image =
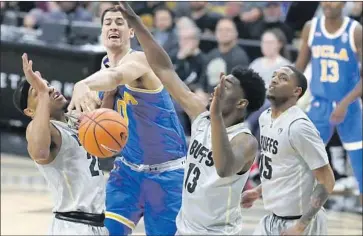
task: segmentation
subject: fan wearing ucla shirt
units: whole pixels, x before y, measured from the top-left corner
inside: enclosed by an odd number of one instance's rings
[[[117,156],[106,187],[106,217],[105,224],[111,235],[131,235],[140,218],[144,217],[146,235],[174,235],[176,231],[175,219],[181,206],[182,189],[184,173],[183,169],[186,155],[186,143],[183,129],[179,121],[170,96],[148,64],[144,53],[135,51],[130,48],[130,39],[135,36],[133,30],[117,8],[113,7],[105,11],[101,19],[102,27],[102,39],[108,55],[102,59],[102,69],[75,85],[72,100],[68,109],[73,110],[87,111],[95,109],[98,98],[95,91],[100,91],[100,97],[102,101],[102,107],[112,108],[120,113],[128,123],[129,137],[126,146]]]
[[[308,114],[309,118],[313,121],[325,143],[331,138],[335,125],[344,147],[347,151],[350,158],[351,164],[359,184],[360,193],[362,194],[362,109],[361,101],[362,91],[362,79],[360,75],[360,67],[362,55],[362,26],[358,22],[343,16],[342,12],[345,2],[322,2],[323,16],[319,18],[314,18],[305,25],[303,30],[302,37],[303,40],[300,52],[296,64],[297,68],[303,71],[310,60],[312,67],[312,77],[310,87],[311,93],[313,97]]]

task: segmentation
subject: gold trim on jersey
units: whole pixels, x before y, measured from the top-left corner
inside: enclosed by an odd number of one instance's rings
[[[163,90],[164,86],[162,84],[159,88],[152,90],[144,89],[132,87],[129,85],[125,84],[125,87],[130,90],[136,92],[151,94],[154,94],[159,93]]]
[[[106,211],[108,212],[105,212],[105,217],[119,222],[125,225],[131,229],[133,230],[136,226],[132,221],[121,215],[114,213],[110,212]]]

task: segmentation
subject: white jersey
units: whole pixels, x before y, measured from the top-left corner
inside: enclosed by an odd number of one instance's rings
[[[235,235],[241,233],[242,223],[242,219],[240,205],[240,195],[248,178],[249,172],[242,175],[236,175],[224,178],[219,177],[216,170],[212,156],[211,137],[211,123],[209,119],[209,112],[204,112],[196,118],[192,125],[192,134],[186,162],[184,180],[184,187],[182,197],[182,205],[180,210],[176,219],[177,229],[177,234],[185,235],[186,234],[220,234]],[[227,128],[227,133],[230,140],[241,132],[251,134],[250,130],[242,123]]]
[[[262,185],[262,193],[265,209],[268,210],[281,217],[302,215],[308,209],[311,194],[316,183],[312,170],[316,169],[328,164],[328,159],[324,144],[320,137],[318,132],[314,125],[300,108],[293,106],[287,110],[274,121],[271,117],[271,109],[266,110],[259,118],[260,130],[260,141],[262,154],[260,161],[260,169]]]
[[[45,178],[47,182],[54,200],[54,205],[53,212],[63,212],[78,211],[87,213],[100,214],[104,212],[105,206],[105,179],[103,173],[99,168],[99,163],[97,158],[88,154],[78,141],[77,131],[68,127],[66,123],[52,120],[51,123],[60,131],[62,143],[58,154],[51,163],[44,165],[37,164],[38,168]]]

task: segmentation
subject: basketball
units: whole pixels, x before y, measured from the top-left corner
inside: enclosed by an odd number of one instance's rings
[[[88,153],[97,157],[104,158],[111,157],[118,153],[122,150],[126,143],[128,138],[128,130],[126,122],[120,114],[113,110],[104,108],[102,108],[91,112],[84,114],[79,125],[78,134],[80,142],[85,149]]]

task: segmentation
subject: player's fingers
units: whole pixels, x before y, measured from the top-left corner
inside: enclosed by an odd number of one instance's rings
[[[41,73],[38,71],[35,72],[35,73],[38,77],[42,78]]]
[[[74,101],[73,98],[70,102],[70,103],[67,108],[68,112],[71,112],[73,110],[74,106]]]
[[[77,112],[82,112],[82,110],[81,106],[79,102],[75,102],[75,108]]]

